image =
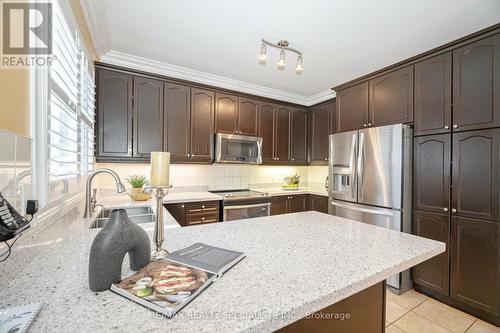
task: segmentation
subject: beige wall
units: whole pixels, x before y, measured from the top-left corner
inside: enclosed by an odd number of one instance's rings
[[[30,124],[29,81],[29,70],[19,69],[2,69],[0,71],[0,129],[4,129],[25,136],[30,136]],[[70,0],[71,6],[76,20],[80,30],[87,53],[92,60],[97,60],[96,52],[78,0]]]

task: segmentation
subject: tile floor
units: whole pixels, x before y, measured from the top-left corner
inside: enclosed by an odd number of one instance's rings
[[[387,290],[386,309],[386,332],[389,333],[451,333],[500,333],[500,328],[492,325],[463,312],[428,297],[413,290],[411,290],[403,294],[398,296]]]

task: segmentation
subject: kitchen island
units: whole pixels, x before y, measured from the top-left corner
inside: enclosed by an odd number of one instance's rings
[[[172,332],[237,332],[241,331],[266,332],[281,329],[298,331],[293,322],[312,320],[302,318],[354,298],[355,302],[358,295],[378,304],[380,331],[383,331],[384,293],[383,282],[388,276],[407,269],[444,251],[446,245],[442,243],[316,212],[297,213],[183,228],[166,228],[166,248],[172,251],[200,242],[245,252],[247,257],[216,281],[172,319],[167,319],[145,308],[111,292],[95,293],[88,289],[87,269],[90,246],[99,229],[90,229],[81,218],[75,217],[57,237],[58,241],[36,244],[38,256],[22,269],[15,279],[1,279],[2,289],[1,307],[39,301],[46,304],[32,325],[32,332],[74,331],[85,332],[136,332],[161,330]],[[374,313],[340,313],[345,322],[365,319]],[[338,322],[340,317],[327,320],[332,323]],[[10,265],[17,265],[14,257]],[[125,262],[124,275],[129,266]]]

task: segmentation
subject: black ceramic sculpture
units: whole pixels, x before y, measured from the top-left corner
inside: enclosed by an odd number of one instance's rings
[[[140,269],[150,263],[151,257],[151,247],[148,235],[141,227],[131,221],[124,209],[117,209],[112,211],[106,224],[98,234],[93,241],[90,253],[89,266],[89,286],[92,291],[104,291],[110,288],[112,283],[121,281],[121,273],[122,265],[125,255],[129,252],[130,268],[135,271]]]

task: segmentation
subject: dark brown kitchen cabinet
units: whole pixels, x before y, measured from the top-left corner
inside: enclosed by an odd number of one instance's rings
[[[331,106],[328,104],[320,106],[311,109],[309,114],[310,122],[310,137],[311,143],[310,162],[317,164],[327,164],[328,158],[328,138],[330,131],[330,120]]]
[[[453,138],[452,197],[452,213],[456,215],[475,218],[500,221],[499,210],[499,193],[500,189],[499,184],[500,170],[499,166],[500,152],[500,129],[491,129],[468,132],[462,132],[453,134]]]
[[[413,122],[413,66],[409,66],[404,68],[388,73],[369,81],[370,89],[369,99],[370,101],[368,127],[373,126],[378,126],[401,123],[409,123]]]
[[[271,163],[275,162],[275,147],[274,143],[275,131],[275,115],[276,105],[269,103],[261,103],[259,108],[258,125],[258,130],[259,136],[263,138],[262,151],[262,158],[264,163]]]
[[[172,162],[190,162],[190,136],[191,102],[191,87],[172,83],[165,83],[164,88],[165,101],[164,102],[164,150],[170,152]]]
[[[336,121],[337,123],[336,110],[336,99],[329,104],[330,110],[330,118],[329,125],[330,129],[329,130],[329,134],[333,134],[336,133],[337,128]]]
[[[97,160],[101,159],[126,158],[132,157],[132,107],[133,85],[133,76],[125,73],[101,69],[96,71],[97,83],[96,87],[97,109]]]
[[[454,131],[462,131],[496,127],[500,126],[500,33],[491,37],[480,40],[457,49],[453,51],[453,127]]]
[[[446,245],[446,251],[412,268],[412,274],[413,282],[428,288],[443,295],[449,296],[449,281],[450,277],[449,268],[450,222],[449,215],[438,214],[429,212],[418,211],[414,211],[412,224],[413,234],[445,243]]]
[[[307,163],[307,113],[303,110],[296,109],[292,109],[290,115],[291,113],[291,137],[290,141],[291,147],[291,162],[298,164],[303,164]]]
[[[306,211],[307,207],[307,194],[298,194],[296,195],[287,195],[273,196],[271,199],[271,215],[276,215]]]
[[[431,134],[448,133],[451,131],[452,97],[452,54],[449,52],[431,58],[415,64],[414,111],[415,115],[414,128],[414,136]]]
[[[289,162],[291,158],[290,155],[290,128],[291,123],[290,110],[288,107],[278,106],[276,110],[275,123],[276,128],[275,133],[275,157],[277,162]]]
[[[167,210],[182,227],[213,223],[220,221],[220,201],[204,201],[202,202],[194,202],[170,204],[165,204],[164,206]]]
[[[450,207],[450,183],[451,161],[451,134],[442,134],[420,137],[415,137],[414,142],[414,187],[413,191],[414,209],[440,213],[445,213],[449,211]]]
[[[452,229],[451,266],[450,296],[454,299],[490,314],[495,315],[498,319],[500,312],[500,223],[454,216],[451,220]]]
[[[215,131],[219,133],[238,133],[237,125],[238,119],[238,97],[233,95],[225,94],[217,92],[215,96]]]
[[[259,101],[252,99],[241,97],[239,97],[238,118],[238,130],[239,134],[253,136],[257,136],[258,132],[258,119]]]
[[[368,82],[363,82],[341,90],[337,92],[336,101],[336,132],[342,132],[361,129],[368,123],[368,101],[369,95]]]
[[[328,213],[328,198],[327,196],[315,195],[309,194],[307,200],[307,210],[310,211],[316,211],[324,213]]]
[[[185,213],[185,204],[183,203],[176,203],[174,204],[164,204],[164,206],[167,210],[178,223],[179,225],[184,226],[185,226],[185,220],[186,222]]]
[[[195,88],[191,88],[191,116],[190,157],[193,162],[212,163],[212,154],[214,134],[214,92],[207,90]]]
[[[137,76],[134,77],[133,100],[133,157],[149,159],[151,151],[161,151],[163,140],[163,82],[158,80]]]

